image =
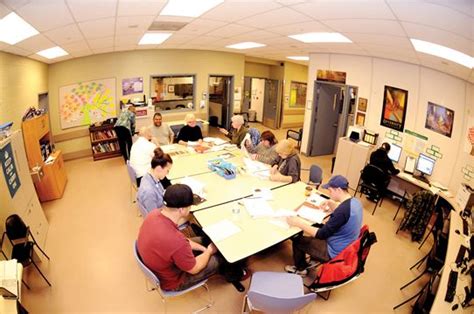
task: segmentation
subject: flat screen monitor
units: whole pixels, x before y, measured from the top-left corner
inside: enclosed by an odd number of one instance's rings
[[[388,155],[389,159],[396,163],[398,163],[399,160],[401,155],[402,149],[403,148],[395,144],[391,144],[390,146],[390,150],[388,153]]]
[[[427,175],[431,175],[432,174],[435,163],[435,160],[423,154],[419,154],[419,156],[417,164],[416,169],[420,172]]]

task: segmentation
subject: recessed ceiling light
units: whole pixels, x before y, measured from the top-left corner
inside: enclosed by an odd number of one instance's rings
[[[209,10],[224,2],[224,0],[169,0],[167,4],[160,13],[161,16],[175,16],[194,17],[198,17]]]
[[[16,14],[12,12],[0,20],[0,41],[13,45],[35,35],[40,34],[37,30],[24,20]]]
[[[468,55],[453,49],[443,46],[429,42],[416,39],[410,39],[416,51],[428,54],[442,58],[459,64],[471,69],[474,67],[474,58]]]
[[[339,33],[317,32],[311,32],[313,33],[308,33],[291,35],[287,36],[289,37],[305,43],[352,43],[352,41],[346,37]]]
[[[242,42],[235,44],[226,46],[226,48],[239,49],[246,49],[257,48],[267,46],[264,44],[253,42]]]
[[[309,57],[307,56],[287,56],[288,59],[296,60],[301,61],[308,61],[309,59]]]
[[[52,59],[67,55],[68,55],[68,53],[60,47],[58,46],[55,47],[47,49],[37,52],[37,54],[44,57],[48,59]]]
[[[143,35],[138,44],[141,45],[155,45],[160,44],[167,40],[172,34],[173,33],[148,32]]]

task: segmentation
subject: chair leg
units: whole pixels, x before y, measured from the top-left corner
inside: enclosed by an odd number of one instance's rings
[[[46,254],[36,242],[35,240],[35,244],[36,246],[47,259],[50,260],[49,256]]]
[[[323,300],[327,301],[329,299],[330,295],[330,294],[332,290],[328,290],[328,291],[321,292],[317,292],[317,295],[321,297]]]
[[[427,254],[419,260],[413,265],[410,268],[411,271],[414,267],[417,267],[418,270],[419,268],[428,257],[429,255],[429,253]]]
[[[206,283],[202,287],[206,289],[208,296],[209,303],[205,306],[204,307],[192,312],[193,313],[199,313],[213,306],[214,302],[210,293],[210,291]]]
[[[424,271],[423,273],[422,273],[416,277],[406,284],[401,287],[400,290],[402,290],[410,285],[422,277],[425,273]]]
[[[247,303],[248,295],[245,295],[243,299],[242,309],[241,312],[242,314],[246,313]]]
[[[29,291],[30,289],[30,288],[28,284],[22,279],[22,282]]]
[[[429,232],[428,233],[422,242],[419,246],[418,249],[420,250],[426,241],[429,237],[432,232],[433,229],[435,225],[435,221],[430,228]]]
[[[394,307],[393,306],[393,310],[395,310],[400,307],[409,302],[417,297],[422,294],[423,288],[422,290],[413,296],[403,302],[399,304]]]
[[[40,269],[32,259],[32,262],[35,267],[43,278],[47,283],[50,287],[51,285],[51,284],[48,280],[44,275]]]
[[[400,209],[401,209],[402,203],[401,201],[398,207],[395,215],[393,219],[393,222],[395,220],[398,214]]]
[[[377,203],[376,201],[372,214],[373,216],[377,208],[377,206],[379,202],[379,200],[377,200]]]

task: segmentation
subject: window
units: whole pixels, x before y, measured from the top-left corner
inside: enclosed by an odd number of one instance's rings
[[[156,111],[181,110],[190,110],[194,109],[194,83],[195,79],[194,75],[168,75],[166,76],[151,76],[150,83],[150,93]]]
[[[290,92],[289,107],[294,108],[304,108],[306,101],[306,94],[307,84],[298,82],[292,81],[290,87]]]

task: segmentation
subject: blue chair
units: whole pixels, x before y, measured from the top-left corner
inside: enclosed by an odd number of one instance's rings
[[[317,165],[312,165],[310,168],[309,178],[309,182],[310,184],[314,184],[316,187],[317,190],[322,182],[322,175],[323,173],[321,168]]]
[[[258,145],[260,141],[261,135],[258,129],[254,128],[250,128],[249,127],[248,132],[250,135],[251,141],[254,147]]]
[[[317,298],[315,293],[304,294],[304,285],[301,276],[294,274],[279,272],[268,272],[262,271],[253,274],[248,292],[244,299],[242,310],[243,313],[248,306],[250,311],[254,310],[272,313],[290,313],[300,309]]]
[[[209,301],[207,305],[192,313],[198,313],[211,307],[214,303],[207,284],[207,279],[202,281],[191,287],[185,290],[181,291],[169,291],[161,289],[160,284],[159,278],[144,264],[139,255],[137,245],[137,241],[135,241],[134,246],[134,255],[138,265],[144,274],[146,278],[147,288],[148,291],[152,291],[156,290],[160,295],[165,307],[165,313],[167,312],[166,301],[167,298],[180,296],[194,290],[203,287],[207,292],[209,297]],[[152,283],[152,288],[148,288],[148,283]]]
[[[129,177],[131,185],[130,192],[130,199],[132,207],[133,205],[133,204],[137,202],[136,199],[136,194],[138,190],[137,180],[136,173],[132,166],[131,167],[130,162],[131,161],[127,160],[126,164]]]

